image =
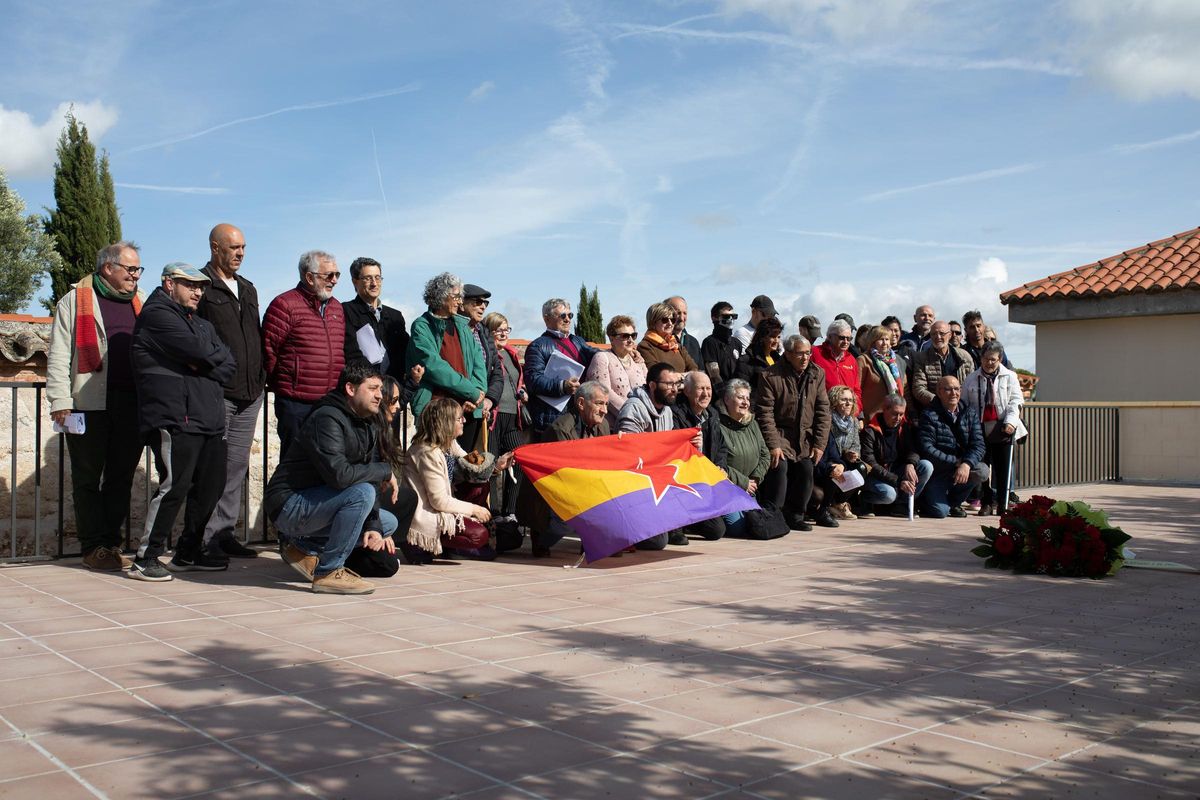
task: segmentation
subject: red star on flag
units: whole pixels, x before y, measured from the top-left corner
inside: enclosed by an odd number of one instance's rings
[[[657,506],[669,488],[677,488],[698,497],[701,495],[691,486],[677,481],[678,465],[671,463],[659,465],[644,466],[643,460],[639,458],[636,468],[625,471],[646,477],[651,486]]]

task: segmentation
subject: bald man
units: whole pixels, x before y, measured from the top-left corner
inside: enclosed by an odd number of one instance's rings
[[[214,227],[209,236],[210,260],[202,270],[212,281],[198,305],[197,314],[212,323],[219,337],[233,354],[237,365],[235,373],[224,385],[227,457],[225,486],[221,498],[206,527],[203,538],[204,551],[211,557],[254,557],[258,552],[237,541],[235,530],[242,498],[243,482],[249,461],[249,451],[263,398],[265,382],[259,303],[255,285],[239,274],[245,253],[245,239],[241,229],[223,222]]]

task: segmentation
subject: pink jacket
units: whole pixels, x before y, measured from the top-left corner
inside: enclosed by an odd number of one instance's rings
[[[609,351],[600,351],[593,358],[584,376],[584,381],[597,381],[609,390],[607,418],[612,429],[616,430],[617,417],[632,389],[646,385],[647,368],[643,357],[634,349],[631,353],[633,361],[627,370],[618,357]]]

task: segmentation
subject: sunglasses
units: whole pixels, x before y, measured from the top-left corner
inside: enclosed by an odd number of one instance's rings
[[[625,339],[631,341],[637,338],[638,335],[636,331],[632,332],[619,332],[614,334],[613,337],[615,339]]]
[[[558,320],[568,321],[573,320],[574,316],[573,312],[562,312],[557,315]]]

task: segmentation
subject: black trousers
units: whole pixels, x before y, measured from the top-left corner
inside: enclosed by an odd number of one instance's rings
[[[468,453],[478,449],[479,439],[482,422],[482,418],[477,418],[468,413],[463,415],[466,417],[463,434],[457,438],[459,445]]]
[[[144,450],[144,443],[139,431],[136,392],[108,391],[105,411],[85,411],[85,432],[81,434],[66,434],[66,446],[69,454],[73,499],[78,537],[82,550],[85,554],[100,546],[121,548],[124,540],[122,530],[128,513],[133,477]]]
[[[301,424],[311,411],[315,404],[289,398],[276,394],[274,406],[277,422],[277,431],[280,442],[279,458],[280,462],[292,443],[299,435]]]
[[[489,436],[489,451],[498,457],[528,442],[528,433],[517,428],[517,414],[499,412],[496,418],[496,423]],[[492,481],[491,506],[499,515],[515,515],[518,487],[518,482],[506,472],[495,474]],[[515,474],[520,474],[515,464],[512,469]]]
[[[984,463],[988,464],[991,468],[990,480],[985,482],[981,488],[981,502],[985,504],[995,504],[1001,512],[1007,509],[1008,503],[1008,486],[1010,478],[1009,469],[1014,443],[986,443]]]
[[[812,494],[814,483],[813,462],[809,457],[794,461],[782,459],[776,467],[769,469],[758,492],[760,503],[769,503],[789,513],[799,516],[804,514]]]
[[[156,558],[164,552],[180,508],[186,499],[183,530],[176,548],[177,552],[191,558],[200,550],[205,527],[224,489],[226,473],[226,442],[221,434],[197,434],[172,432],[162,429],[150,438],[160,483],[149,507],[144,535],[138,551],[138,558]]]

